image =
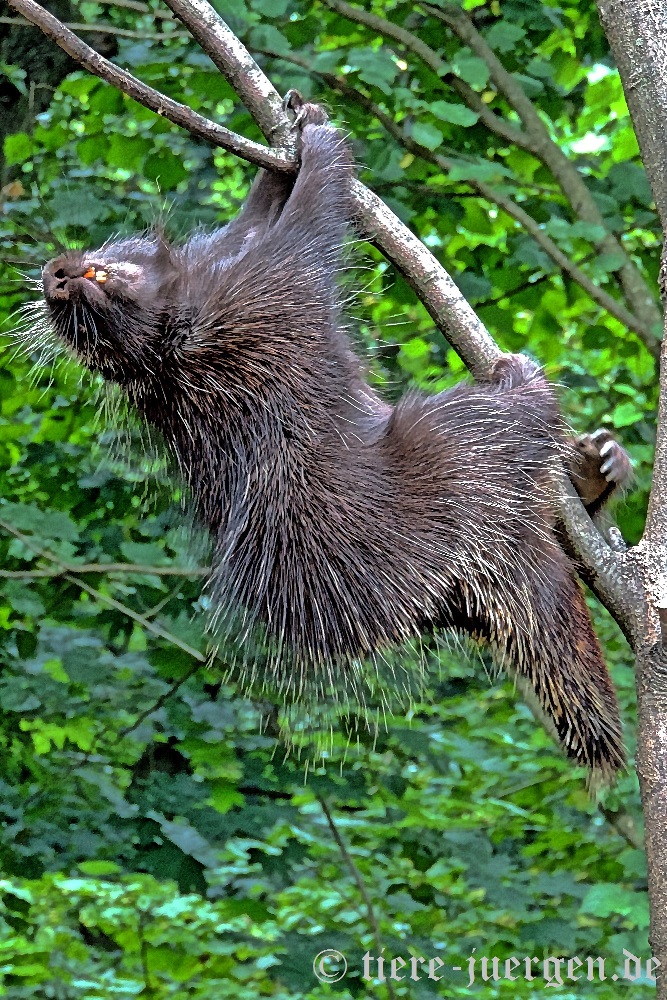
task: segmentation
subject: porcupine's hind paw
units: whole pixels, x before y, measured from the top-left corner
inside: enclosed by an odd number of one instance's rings
[[[304,101],[300,92],[295,89],[290,89],[286,93],[283,99],[283,107],[287,110],[292,111],[295,115],[292,127],[301,131],[307,124],[320,125],[324,125],[328,124],[329,120],[327,113],[321,105]]]
[[[576,439],[575,446],[578,456],[578,463],[581,474],[585,477],[604,479],[606,483],[614,487],[622,487],[628,484],[632,478],[633,472],[630,458],[625,450],[607,429],[599,429],[592,433],[582,435]]]
[[[613,437],[610,432],[604,429],[600,429],[592,433],[582,435],[573,442],[574,446],[569,463],[569,474],[575,488],[591,517],[598,513],[611,496],[618,490],[629,484],[633,475],[631,461],[626,451]]]

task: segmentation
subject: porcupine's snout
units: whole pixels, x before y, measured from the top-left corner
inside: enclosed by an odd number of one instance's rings
[[[43,270],[42,275],[44,294],[48,302],[77,300],[82,297],[94,300],[98,297],[103,296],[102,290],[99,286],[104,284],[107,279],[106,271],[85,263],[82,254],[69,252],[47,264]]]

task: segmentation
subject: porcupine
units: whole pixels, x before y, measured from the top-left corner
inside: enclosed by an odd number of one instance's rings
[[[297,114],[301,166],[296,179],[261,170],[240,213],[230,224],[211,234],[197,233],[178,247],[157,232],[112,241],[96,251],[68,251],[43,268],[44,293],[54,331],[90,369],[119,386],[145,420],[160,431],[190,489],[195,514],[215,541],[210,589],[215,618],[236,629],[237,648],[243,648],[251,626],[258,625],[269,653],[253,667],[289,698],[321,699],[358,689],[362,662],[431,630],[454,630],[491,649],[497,664],[531,689],[569,757],[608,777],[623,765],[624,753],[616,698],[572,564],[559,544],[555,522],[554,475],[564,449],[564,430],[556,398],[539,367],[524,355],[501,355],[488,380],[427,396],[412,391],[391,407],[368,385],[345,329],[338,278],[351,209],[352,157],[349,146],[318,105],[303,104]],[[592,513],[628,475],[628,456],[605,431],[583,437],[570,458],[571,478]]]

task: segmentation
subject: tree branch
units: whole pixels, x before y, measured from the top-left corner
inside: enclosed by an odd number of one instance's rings
[[[58,575],[64,578],[100,601],[113,607],[141,625],[145,630],[167,641],[201,662],[206,662],[206,656],[157,624],[147,619],[130,608],[108,595],[102,593],[81,580],[71,572],[71,567],[59,559],[56,555],[41,547],[29,537],[5,521],[0,520],[0,528],[17,538],[37,555],[55,564],[59,569]]]
[[[183,674],[180,678],[171,684],[167,690],[160,695],[152,705],[140,713],[135,718],[133,722],[117,732],[114,744],[134,731],[149,717],[163,707],[166,702],[175,694],[182,685],[200,669],[199,663],[201,662],[197,656],[196,661],[194,666]]]
[[[175,31],[166,33],[145,31],[121,28],[111,24],[97,23],[61,22],[64,26],[72,31],[87,32],[94,32],[98,34],[108,34],[131,38],[160,41],[164,40],[179,39],[183,40],[191,37],[185,32]],[[0,24],[6,24],[12,26],[29,28],[33,26],[31,22],[23,18],[12,18],[0,15]]]
[[[643,323],[620,302],[600,287],[564,253],[533,218],[519,205],[507,196],[496,191],[491,185],[470,177],[465,183],[488,201],[494,204],[516,221],[528,232],[562,271],[566,273],[601,307],[638,335],[650,352],[657,358],[659,354],[659,344],[650,328]],[[352,86],[342,77],[324,71],[314,70],[328,86],[356,102],[381,123],[403,148],[438,167],[444,176],[451,172],[454,165],[450,159],[418,143],[408,135],[394,119],[378,105],[360,91]],[[288,55],[266,52],[271,57],[295,64],[307,70],[312,71],[307,59],[292,54]]]
[[[228,81],[249,111],[270,143],[284,147],[294,156],[295,137],[290,120],[282,106],[282,99],[245,47],[209,3],[204,0],[164,0],[171,11],[189,30],[202,49]]]
[[[626,294],[635,314],[646,329],[655,330],[660,322],[660,314],[654,298],[640,273],[619,241],[609,232],[605,221],[579,172],[551,138],[544,124],[521,86],[505,68],[468,16],[460,8],[442,4],[443,8],[421,3],[422,7],[431,15],[446,23],[487,65],[495,85],[522,120],[523,130],[510,127],[511,135],[507,131],[507,124],[501,132],[497,124],[502,121],[487,108],[483,115],[480,109],[481,99],[469,104],[470,88],[456,88],[471,109],[479,113],[482,121],[493,131],[537,156],[554,175],[577,217],[602,228],[606,235],[594,243],[602,252],[621,255],[624,261],[619,273]],[[452,70],[437,53],[411,32],[387,20],[341,0],[322,0],[325,5],[352,21],[364,25],[382,36],[394,39],[413,52],[438,75],[444,79]]]
[[[638,711],[637,767],[644,810],[650,908],[650,941],[653,954],[663,966],[657,982],[657,998],[667,999],[667,642],[665,638],[667,599],[667,318],[665,314],[661,357],[657,439],[653,480],[644,535],[640,544],[627,555],[634,560],[643,582],[641,631],[638,638],[636,672]],[[667,7],[652,0],[597,0],[600,17],[616,61],[666,240],[667,236]],[[661,261],[660,282],[664,305],[667,298],[667,243]]]
[[[39,28],[83,67],[149,109],[186,129],[190,134],[215,146],[219,146],[260,166],[287,172],[296,172],[296,163],[294,157],[280,150],[268,149],[213,122],[187,107],[162,94],[113,64],[80,39],[57,19],[33,0],[8,0],[9,5],[31,23]]]
[[[505,121],[494,113],[471,87],[456,76],[448,63],[433,49],[412,32],[372,13],[341,0],[321,0],[325,5],[347,19],[363,25],[383,36],[391,38],[416,55],[438,76],[452,86],[461,96],[469,108],[479,115],[480,120],[492,131],[509,142],[531,151],[531,139],[519,127]]]
[[[667,238],[667,9],[664,5],[642,0],[627,4],[611,0],[598,3],[601,20],[618,67],[644,163],[666,240]],[[658,428],[653,481],[644,538],[651,546],[665,546],[663,572],[667,574],[667,324],[663,333]],[[663,251],[660,276],[663,305],[667,300],[667,253]],[[667,598],[667,580],[663,597]]]
[[[577,169],[551,137],[544,123],[519,82],[509,73],[466,13],[445,0],[438,7],[423,2],[419,5],[435,18],[445,22],[470,49],[485,62],[495,85],[521,119],[525,133],[531,141],[531,151],[548,167],[569,201],[576,216],[582,220],[601,227],[606,234],[594,243],[603,253],[620,254],[624,260],[619,273],[626,295],[635,313],[647,327],[656,331],[654,335],[657,341],[661,316],[652,291],[620,242],[608,229],[606,222],[585,182]]]

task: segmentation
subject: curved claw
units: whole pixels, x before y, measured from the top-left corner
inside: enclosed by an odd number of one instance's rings
[[[290,88],[285,94],[282,101],[283,110],[292,110],[296,115],[302,107],[304,102],[301,94],[296,88]]]
[[[295,116],[292,125],[293,129],[301,131],[307,124],[322,125],[328,124],[329,119],[327,113],[321,105],[305,101],[299,91],[293,88],[286,92],[283,99],[283,108],[293,112]]]
[[[589,434],[580,435],[576,442],[577,449],[585,460],[591,465],[591,473],[596,472],[610,484],[616,486],[622,486],[628,483],[632,476],[632,467],[630,459],[624,448],[618,443],[607,429],[599,429]]]

